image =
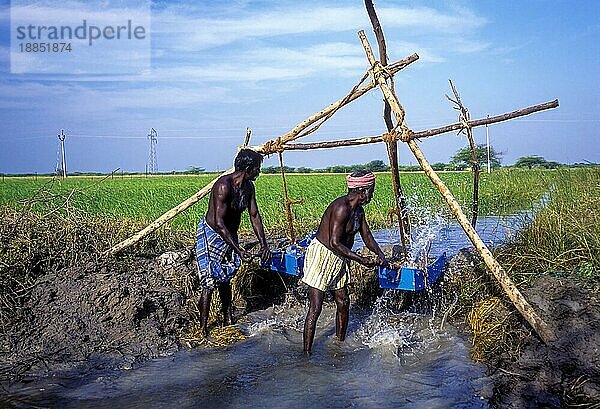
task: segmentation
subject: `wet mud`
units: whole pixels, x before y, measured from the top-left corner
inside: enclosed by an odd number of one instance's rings
[[[523,293],[556,335],[556,340],[546,345],[533,335],[525,338],[520,348],[521,353],[516,360],[501,355],[497,368],[493,368],[495,385],[492,405],[500,407],[529,408],[548,407],[572,407],[585,408],[600,407],[600,303],[598,299],[569,280],[563,278],[544,276],[536,280],[530,288],[524,290]]]
[[[84,265],[40,276],[29,298],[11,325],[3,330],[0,339],[0,384],[8,391],[32,378],[48,376],[56,372],[80,374],[90,370],[127,369],[148,359],[169,354],[186,347],[181,338],[197,318],[194,277],[194,263],[189,249],[171,252],[154,259],[135,259],[122,264],[113,261],[104,265]],[[555,342],[545,345],[521,322],[524,332],[529,334],[519,341],[518,353],[498,354],[489,372],[495,383],[489,404],[493,407],[600,407],[600,304],[596,298],[569,280],[552,277],[542,277],[522,292],[559,336]],[[238,316],[282,301],[286,294],[303,298],[302,289],[294,290],[298,279],[284,278],[267,270],[246,273],[244,282],[234,287],[234,300]],[[373,274],[358,270],[354,276],[351,299],[353,303],[364,305],[372,303],[379,293]],[[451,261],[445,282],[451,291],[461,291],[457,286],[458,277],[468,281],[469,274],[474,274],[473,261],[461,253]]]

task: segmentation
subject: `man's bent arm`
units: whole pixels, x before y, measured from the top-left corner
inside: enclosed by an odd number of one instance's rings
[[[381,249],[375,240],[369,227],[366,221],[366,218],[363,212],[363,215],[360,228],[360,233],[363,240],[367,248],[379,256],[382,261],[385,261],[385,256]]]
[[[262,248],[266,248],[268,247],[264,231],[264,226],[258,208],[256,201],[255,194],[255,190],[253,185],[251,191],[251,196],[249,202],[248,210],[252,226],[255,233],[259,241]]]

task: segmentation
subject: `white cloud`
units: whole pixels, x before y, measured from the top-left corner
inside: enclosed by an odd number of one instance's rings
[[[166,7],[153,13],[152,21],[153,51],[153,69],[140,75],[107,77],[99,76],[85,76],[74,79],[82,81],[107,80],[157,81],[162,82],[181,81],[224,86],[225,82],[246,82],[247,87],[262,81],[287,81],[315,76],[344,77],[362,75],[367,67],[366,59],[355,32],[364,28],[372,38],[371,25],[363,6],[339,6],[279,5],[260,12],[254,7],[246,7],[242,4],[228,5],[207,10],[205,5],[166,5]],[[438,10],[426,7],[393,6],[378,8],[378,13],[388,39],[388,53],[393,61],[416,52],[420,55],[420,63],[442,63],[453,53],[477,52],[489,47],[487,43],[470,39],[474,31],[486,24],[487,20],[466,9]],[[88,10],[81,2],[71,2],[66,6],[73,9],[72,17]],[[33,16],[56,12],[38,5]],[[114,15],[108,12],[106,19],[113,19]],[[399,37],[405,41],[393,40]]]
[[[38,25],[38,24],[59,26],[64,25],[70,25],[74,23],[81,24],[83,19],[87,19],[87,24],[110,24],[127,22],[128,18],[134,22],[138,21],[146,23],[149,23],[150,13],[150,8],[141,6],[137,7],[125,7],[121,5],[105,5],[103,9],[99,8],[98,1],[86,2],[73,1],[63,2],[59,5],[54,2],[49,3],[39,2],[32,4],[24,4],[26,2],[14,1],[10,9],[11,18],[14,22],[23,19],[27,24]]]
[[[179,8],[168,8],[154,15],[153,24],[153,33],[168,37],[170,48],[186,50],[200,50],[255,38],[274,37],[295,34],[356,31],[361,29],[370,30],[371,25],[363,7],[329,7],[295,8],[259,13],[254,12],[232,18],[207,18],[191,16]],[[463,10],[449,14],[430,8],[391,7],[378,9],[378,13],[385,30],[399,28],[418,32],[441,33],[464,33],[483,26],[487,21],[483,18]]]
[[[490,42],[484,42],[476,40],[469,40],[462,38],[457,38],[450,41],[451,50],[461,54],[467,54],[480,52],[490,48]]]
[[[88,87],[80,84],[76,85],[66,85],[65,83],[51,84],[32,82],[0,84],[0,108],[9,109],[44,109],[48,111],[67,112],[71,115],[81,114],[86,115],[97,114],[101,112],[116,112],[125,109],[136,110],[143,109],[182,108],[208,101],[229,101],[228,90],[220,87],[197,87],[153,86],[134,88],[122,88],[118,84],[105,89],[95,88],[95,83]]]
[[[367,63],[364,53],[359,45],[339,42],[318,44],[306,47],[291,48],[281,47],[260,47],[247,50],[233,57],[219,63],[207,63],[200,58],[197,65],[189,65],[173,67],[168,66],[160,69],[154,70],[148,78],[159,80],[169,79],[174,80],[181,79],[212,82],[228,81],[233,82],[250,82],[297,79],[312,75],[337,76],[359,75],[367,69]]]
[[[300,8],[296,6],[262,12],[224,11],[225,17],[197,17],[193,9],[180,7],[167,7],[154,15],[153,30],[155,41],[155,61],[159,67],[150,77],[160,80],[176,78],[185,78],[202,81],[283,81],[317,75],[324,76],[360,76],[368,66],[355,32],[362,28],[371,36],[371,25],[364,8],[360,6],[338,7],[317,6]],[[454,9],[448,12],[425,7],[394,6],[377,9],[388,39],[388,53],[395,59],[403,58],[415,52],[419,53],[421,64],[445,62],[449,55],[476,52],[488,47],[487,43],[470,39],[474,31],[487,24],[487,20],[465,9]],[[180,61],[175,69],[170,61],[178,58],[186,59],[184,64]],[[417,41],[389,41],[398,37]],[[290,37],[295,37],[293,44],[286,41]],[[335,41],[341,38],[356,42]],[[323,38],[331,41],[322,42]]]

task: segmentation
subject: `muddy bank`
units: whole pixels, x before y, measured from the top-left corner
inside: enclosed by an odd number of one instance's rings
[[[4,327],[0,337],[0,381],[13,382],[33,377],[46,376],[56,371],[82,372],[98,369],[127,369],[148,359],[170,354],[184,347],[194,346],[193,337],[194,327],[198,320],[198,285],[194,259],[190,248],[165,253],[152,259],[126,257],[107,260],[103,264],[91,263],[44,274],[36,279],[29,295],[9,324]],[[270,271],[243,269],[233,281],[234,303],[238,317],[249,311],[265,308],[283,300],[287,288],[281,278]],[[212,328],[219,325],[219,297],[215,291],[209,323]]]
[[[26,304],[11,326],[4,328],[1,339],[0,365],[3,382],[26,381],[28,377],[46,376],[57,371],[79,374],[88,370],[129,368],[147,359],[169,354],[191,345],[185,340],[197,319],[195,270],[191,250],[166,253],[154,259],[112,260],[102,265],[91,264],[65,269],[39,277]],[[503,332],[513,334],[502,341],[513,346],[510,350],[503,347],[484,357],[495,385],[490,403],[493,407],[560,407],[598,402],[600,386],[600,308],[597,299],[568,280],[549,277],[537,279],[531,288],[524,290],[525,295],[560,337],[554,344],[544,346],[530,331],[508,302],[503,304]],[[412,301],[429,302],[449,301],[436,307],[444,312],[469,335],[468,306],[455,302],[459,297],[468,298],[475,304],[482,302],[492,294],[499,295],[497,287],[477,266],[479,261],[469,252],[462,252],[451,261],[443,284],[434,294]],[[305,292],[302,286],[297,286],[297,279],[258,269],[245,269],[233,280],[234,300],[237,316],[284,301],[285,295],[304,301]],[[354,268],[350,295],[353,305],[370,306],[380,293],[375,275],[364,269]],[[218,326],[218,297],[214,298],[211,326]],[[405,298],[398,297],[398,308],[406,308]]]
[[[114,263],[102,266],[90,265],[67,269],[40,277],[19,316],[2,336],[1,374],[6,378],[20,378],[43,373],[57,369],[69,369],[73,364],[85,366],[90,358],[94,361],[91,365],[102,367],[119,367],[126,368],[141,358],[154,357],[177,350],[179,346],[179,336],[192,317],[186,307],[184,294],[174,290],[171,284],[155,269],[155,263],[144,260],[127,262],[127,267]]]
[[[546,345],[534,336],[525,337],[519,347],[521,354],[515,359],[508,354],[500,354],[497,367],[493,369],[495,383],[494,396],[491,403],[501,407],[528,408],[566,406],[584,408],[600,407],[600,303],[597,298],[579,287],[573,282],[563,278],[545,276],[535,280],[532,287],[524,290],[524,294],[557,336],[556,341]]]
[[[473,340],[472,354],[474,359],[486,362],[495,387],[489,404],[493,407],[508,408],[558,408],[563,407],[600,408],[600,303],[596,295],[584,289],[571,279],[549,276],[541,276],[533,280],[529,286],[521,286],[524,295],[557,336],[556,340],[546,345],[533,333],[531,328],[503,295],[499,287],[483,270],[481,261],[473,250],[462,250],[452,261],[446,273],[447,290],[460,294],[462,300],[469,300],[458,307],[453,320],[458,324],[464,322],[463,329]],[[486,309],[484,313],[476,314],[480,309]]]

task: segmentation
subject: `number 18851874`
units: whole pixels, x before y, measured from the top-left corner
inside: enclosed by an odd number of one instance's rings
[[[20,52],[35,53],[40,53],[51,52],[55,53],[62,52],[72,52],[71,43],[37,43],[19,43]]]

